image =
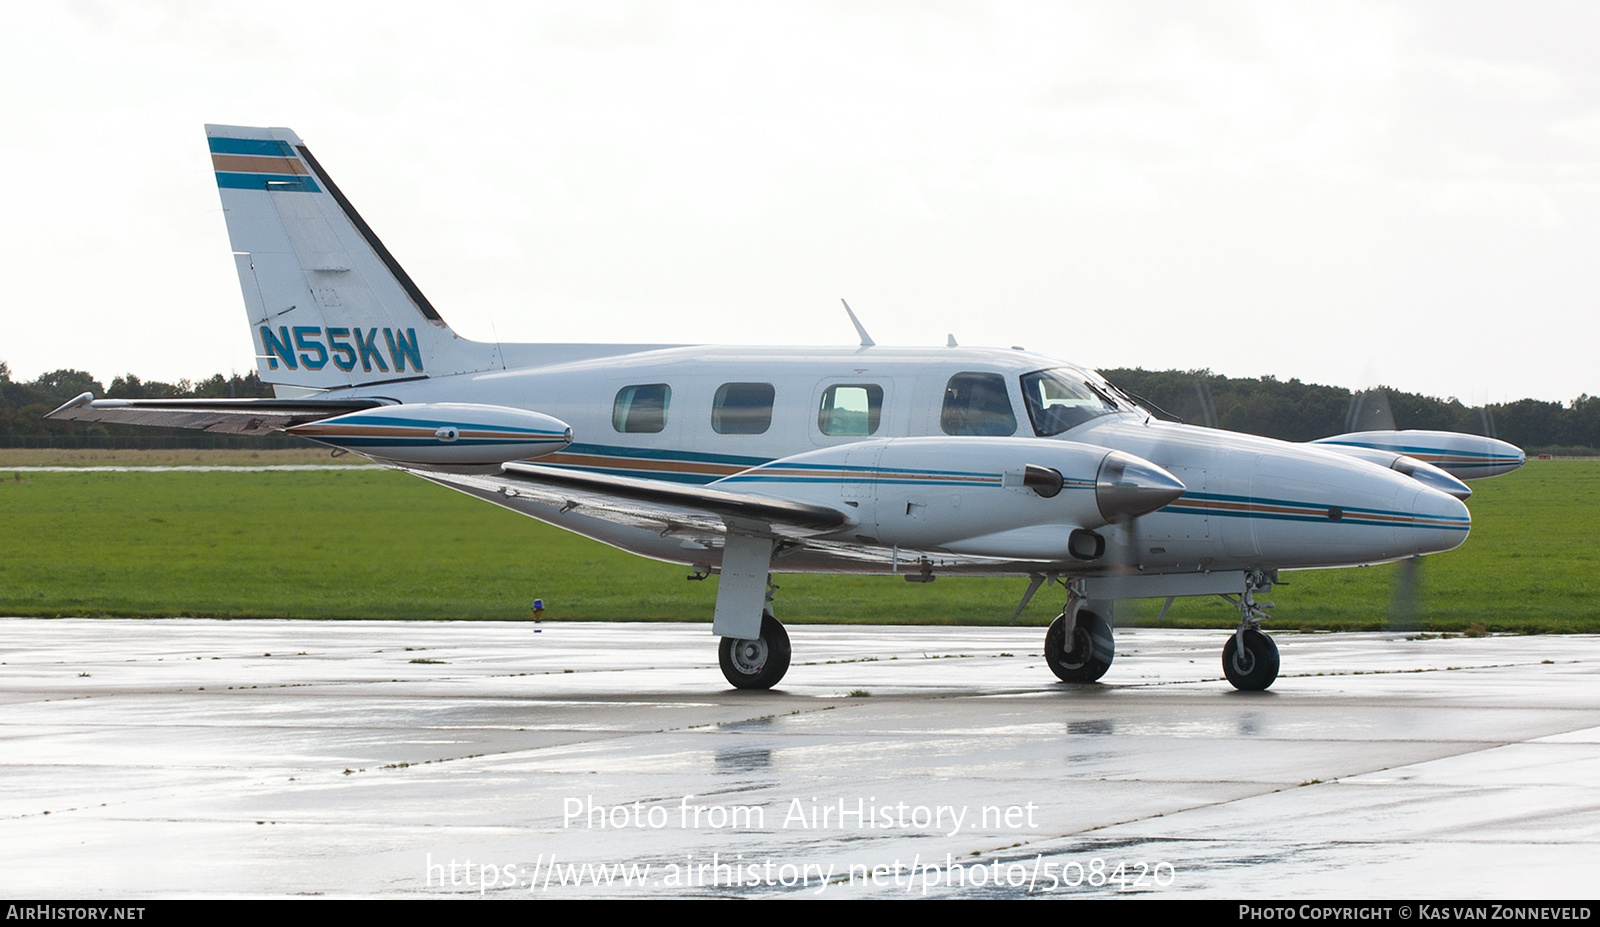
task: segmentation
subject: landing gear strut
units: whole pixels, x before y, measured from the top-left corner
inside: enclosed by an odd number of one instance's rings
[[[1241,624],[1222,652],[1223,671],[1229,682],[1236,688],[1243,691],[1261,691],[1270,687],[1278,675],[1280,664],[1278,649],[1272,639],[1259,630],[1259,625],[1267,616],[1265,610],[1271,603],[1257,604],[1254,599],[1256,588],[1264,583],[1264,579],[1253,582],[1238,599],[1228,596],[1222,596],[1235,603],[1241,611]]]
[[[791,653],[789,638],[782,624],[769,612],[763,614],[759,638],[752,639],[722,638],[719,649],[720,666],[727,681],[739,689],[770,689],[782,679],[790,665]]]
[[[1114,640],[1110,623],[1098,614],[1085,608],[1083,600],[1073,595],[1062,614],[1056,618],[1047,631],[1044,652],[1047,663],[1060,680],[1071,683],[1088,683],[1097,681],[1109,668],[1115,656]]]

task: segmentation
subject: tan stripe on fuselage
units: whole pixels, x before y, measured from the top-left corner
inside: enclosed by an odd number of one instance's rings
[[[653,471],[723,476],[741,472],[749,468],[736,465],[723,465],[705,462],[677,461],[648,458],[634,458],[574,453],[555,453],[540,459],[541,463],[570,466],[601,468],[611,470]]]
[[[1239,512],[1253,514],[1283,515],[1324,518],[1330,507],[1305,505],[1279,505],[1260,502],[1233,502],[1218,500],[1195,500],[1181,499],[1168,507],[1175,511],[1198,511]],[[1354,520],[1396,523],[1411,523],[1419,520],[1419,516],[1395,513],[1359,512],[1347,512],[1343,514]]]

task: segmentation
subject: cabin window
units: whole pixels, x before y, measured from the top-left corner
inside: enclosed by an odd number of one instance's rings
[[[946,387],[940,421],[942,431],[951,436],[1010,436],[1016,431],[1016,421],[1004,378],[994,373],[964,372],[953,375]]]
[[[672,390],[667,384],[645,384],[624,387],[616,396],[613,411],[613,428],[621,433],[660,433],[665,429]]]
[[[1036,435],[1043,437],[1058,435],[1092,418],[1119,411],[1118,407],[1103,393],[1074,371],[1064,369],[1041,371],[1024,375],[1020,380],[1027,410]]]
[[[828,387],[822,395],[817,424],[823,434],[831,436],[870,436],[878,431],[884,395],[882,387],[875,384],[858,385],[837,385]]]
[[[720,434],[761,434],[767,431],[771,423],[775,393],[774,386],[766,383],[728,383],[720,387],[715,394],[711,419],[713,430]]]

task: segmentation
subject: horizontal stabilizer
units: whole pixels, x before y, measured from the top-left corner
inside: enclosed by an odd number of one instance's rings
[[[47,419],[196,429],[219,433],[262,434],[388,404],[376,399],[292,400],[261,398],[233,399],[95,399],[92,393],[84,393],[48,414]]]

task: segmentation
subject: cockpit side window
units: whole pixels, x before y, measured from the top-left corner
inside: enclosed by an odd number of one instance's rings
[[[1101,391],[1092,387],[1080,374],[1068,369],[1040,371],[1024,375],[1021,379],[1022,390],[1028,414],[1036,435],[1043,437],[1058,435],[1090,419],[1120,410]]]
[[[1016,420],[1003,376],[994,373],[964,372],[953,376],[947,383],[940,420],[941,428],[946,434],[954,436],[1009,436],[1016,432]]]
[[[729,383],[721,386],[715,394],[711,420],[714,431],[720,434],[761,434],[767,431],[771,423],[775,393],[773,385],[766,383]]]
[[[613,428],[620,433],[638,433],[653,434],[662,432],[666,426],[672,389],[666,384],[645,384],[624,387],[616,396],[613,411]]]

